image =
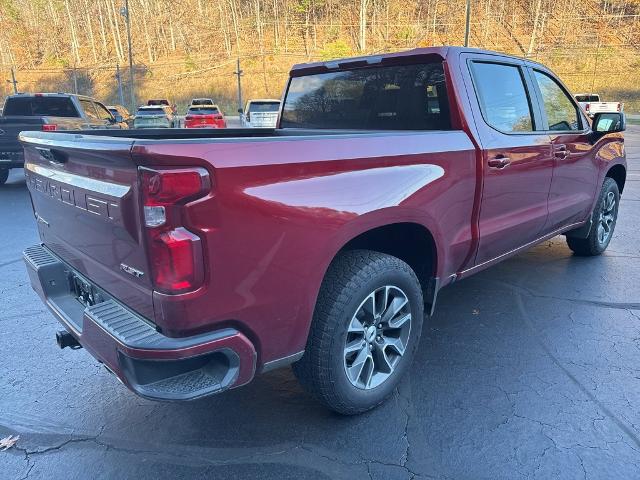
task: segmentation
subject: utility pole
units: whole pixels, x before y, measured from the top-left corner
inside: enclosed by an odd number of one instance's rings
[[[136,107],[135,91],[134,82],[133,59],[132,48],[131,35],[130,18],[129,1],[125,0],[125,6],[121,8],[120,12],[122,16],[124,16],[126,20],[129,62],[130,88],[130,93],[131,111],[135,111]]]
[[[124,105],[124,99],[122,82],[120,70],[119,68],[119,64],[116,64],[116,74],[115,76],[117,80],[118,87],[119,101],[121,105]]]
[[[5,80],[9,83],[13,84],[14,95],[18,93],[17,84],[19,83],[16,79],[15,74],[14,67],[11,67],[11,75],[12,79],[10,80]]]
[[[237,77],[238,99],[238,112],[241,113],[243,108],[242,91],[241,81],[241,77],[243,74],[243,72],[240,67],[240,59],[238,56],[237,61],[237,68],[235,72],[233,72]]]
[[[464,46],[467,47],[469,43],[470,29],[471,3],[470,0],[466,0],[466,14],[465,27]]]
[[[72,71],[74,87],[74,94],[78,95],[78,88],[77,73],[76,66],[75,63]]]

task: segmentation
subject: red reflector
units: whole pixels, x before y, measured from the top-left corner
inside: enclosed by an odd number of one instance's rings
[[[170,231],[152,233],[151,246],[151,258],[155,284],[156,288],[171,293],[176,293],[192,289],[201,282],[197,277],[197,269],[195,265],[196,258],[201,257],[199,244],[200,239],[184,228],[178,228]]]
[[[42,127],[42,131],[56,131],[57,129],[57,125],[55,124],[43,124]]]

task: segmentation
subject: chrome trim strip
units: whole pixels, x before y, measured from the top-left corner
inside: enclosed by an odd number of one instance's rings
[[[116,198],[123,198],[130,190],[129,186],[104,181],[90,178],[66,172],[27,162],[24,168],[30,171],[45,178],[93,192],[102,194]]]

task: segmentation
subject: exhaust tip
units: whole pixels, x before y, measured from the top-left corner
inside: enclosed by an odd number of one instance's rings
[[[60,330],[56,332],[56,342],[61,349],[68,347],[74,349],[82,348],[77,339],[66,330]]]

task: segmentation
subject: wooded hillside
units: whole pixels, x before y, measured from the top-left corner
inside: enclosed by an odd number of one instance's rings
[[[245,97],[279,97],[291,64],[320,58],[324,59],[434,45],[462,44],[464,38],[465,0],[208,0],[130,0],[130,8],[137,95],[139,101],[151,97],[168,97],[182,106],[193,96],[212,96],[228,110],[236,109],[235,60],[240,56],[244,72],[243,87]],[[609,99],[625,101],[627,111],[640,111],[640,0],[472,0],[470,45],[502,51],[536,59],[552,67],[574,91],[597,91]],[[114,67],[119,63],[125,84],[125,99],[128,103],[128,55],[125,19],[119,12],[125,0],[0,0],[0,69],[3,78],[10,78],[10,67],[14,65],[20,91],[73,91],[77,83],[79,93],[94,95],[110,103],[119,101]],[[11,93],[12,85],[3,81],[0,95]]]

